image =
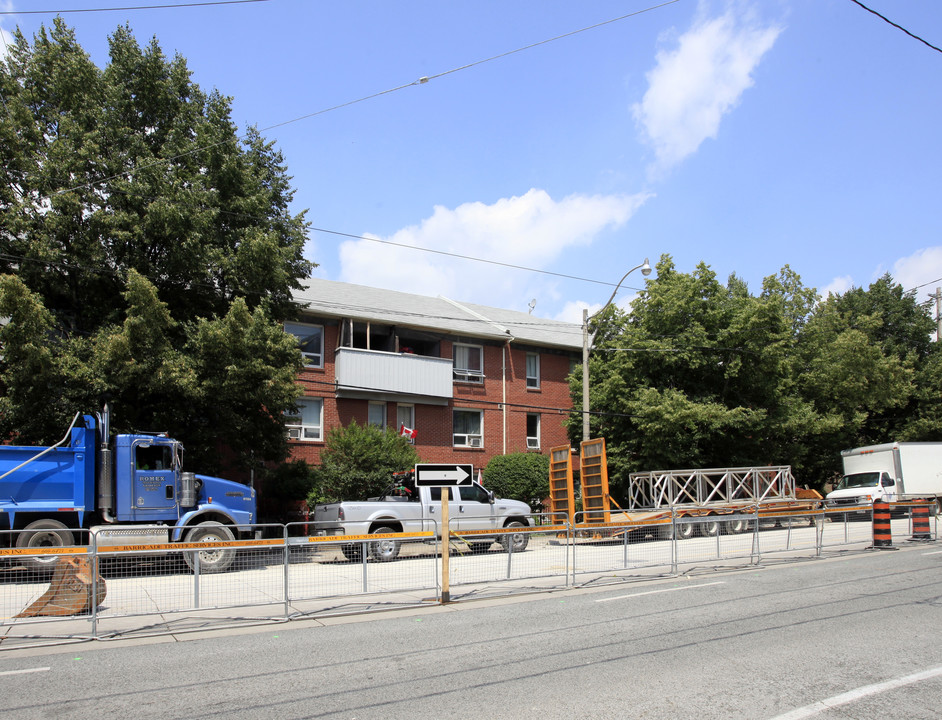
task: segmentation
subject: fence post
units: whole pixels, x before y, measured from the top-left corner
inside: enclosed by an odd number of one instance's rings
[[[671,574],[675,576],[678,572],[678,560],[679,552],[678,541],[679,528],[677,524],[677,519],[674,506],[670,505],[671,521]]]
[[[569,576],[570,554],[569,547],[574,544],[571,542],[572,536],[572,524],[567,516],[565,521],[566,529],[566,536],[567,540],[565,554],[566,587],[570,586]],[[574,571],[572,584],[575,584]]]
[[[625,526],[624,531],[623,554],[623,569],[628,569],[628,556],[629,532],[629,528]]]
[[[507,579],[510,580],[512,573],[512,560],[514,540],[512,533],[507,536]]]
[[[755,518],[753,523],[752,542],[752,550],[750,560],[752,564],[759,564],[761,561],[761,548],[759,535],[760,521],[760,504],[757,500],[755,508]]]
[[[193,603],[194,601],[194,609],[200,608],[199,576],[200,578],[200,554],[198,550],[192,550],[193,554],[194,593]]]
[[[289,603],[290,599],[289,592],[289,574],[290,554],[288,524],[282,526],[283,532],[283,541],[284,545],[283,552],[283,558],[284,568],[283,572],[284,600],[284,613],[286,620],[289,615]]]
[[[816,556],[820,557],[823,553],[823,536],[826,517],[823,512],[815,516],[816,532]]]
[[[91,555],[92,577],[92,586],[91,603],[92,607],[91,612],[91,636],[97,640],[98,610],[98,603],[97,601],[98,595],[99,560],[97,552],[97,535],[93,533],[88,547],[88,551]]]

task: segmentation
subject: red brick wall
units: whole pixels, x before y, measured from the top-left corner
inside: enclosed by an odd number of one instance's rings
[[[545,352],[540,353],[540,388],[526,388],[526,350],[511,346],[507,360],[507,393],[505,401],[502,379],[505,347],[493,345],[483,345],[484,383],[455,382],[453,400],[446,406],[414,404],[416,438],[415,446],[422,462],[438,463],[449,462],[469,463],[483,469],[491,457],[504,453],[504,431],[505,413],[501,405],[506,402],[507,441],[506,453],[527,451],[526,434],[528,412],[540,414],[540,451],[545,455],[552,446],[567,444],[568,439],[563,423],[571,406],[567,377],[570,366],[569,356]],[[362,424],[368,419],[368,400],[334,398],[334,357],[338,334],[338,326],[325,326],[325,367],[321,369],[305,369],[298,378],[306,396],[324,398],[324,431],[349,424],[352,419]],[[456,448],[452,446],[452,415],[454,407],[483,411],[483,448]],[[291,442],[291,456],[318,465],[324,442]],[[387,427],[397,427],[396,403],[387,402]],[[453,342],[441,341],[442,357],[453,357]]]

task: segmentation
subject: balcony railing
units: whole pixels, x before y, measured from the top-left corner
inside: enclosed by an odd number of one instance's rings
[[[453,394],[452,360],[404,353],[395,353],[343,347],[336,350],[336,378],[339,391],[424,396],[439,398],[451,398]]]

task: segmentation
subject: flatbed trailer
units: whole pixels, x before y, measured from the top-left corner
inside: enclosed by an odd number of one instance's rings
[[[626,509],[618,506],[608,492],[607,466],[603,439],[583,442],[580,455],[581,476],[590,483],[583,482],[583,512],[577,514],[572,473],[572,452],[568,447],[552,448],[550,456],[551,510],[558,515],[564,515],[577,530],[595,537],[624,534],[624,525],[635,526],[627,532],[652,532],[662,538],[672,537],[675,529],[679,538],[689,537],[698,532],[706,537],[722,533],[743,533],[753,527],[756,518],[777,524],[783,516],[813,512],[821,509],[822,496],[816,491],[798,487],[790,466],[779,466],[670,470],[633,473],[629,476],[629,495]],[[676,524],[675,519],[704,518],[704,522]]]

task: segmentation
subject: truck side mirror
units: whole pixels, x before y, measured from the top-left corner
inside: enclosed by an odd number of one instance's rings
[[[489,490],[487,491],[488,497],[488,502],[492,505],[495,503],[496,497],[494,492]]]

